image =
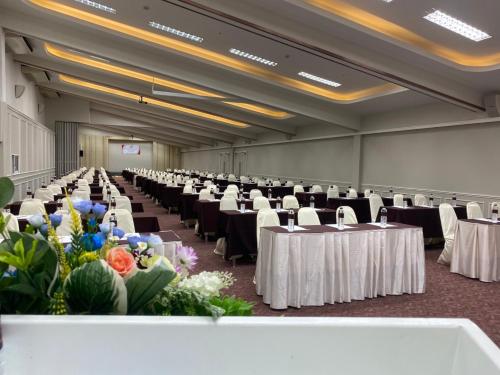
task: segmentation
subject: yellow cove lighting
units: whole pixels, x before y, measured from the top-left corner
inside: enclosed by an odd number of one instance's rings
[[[232,69],[244,72],[268,81],[272,81],[293,89],[316,95],[337,102],[349,102],[362,100],[370,97],[402,91],[400,86],[389,83],[361,90],[349,92],[337,92],[310,84],[293,78],[287,77],[239,59],[209,50],[193,44],[162,35],[91,13],[51,0],[28,0],[33,4],[54,12],[96,25],[114,32],[120,33],[125,35],[197,58],[213,62]]]
[[[304,0],[306,3],[359,25],[385,35],[388,37],[413,46],[423,50],[431,54],[465,67],[474,68],[493,68],[500,63],[500,52],[488,55],[479,56],[469,55],[442,45],[425,38],[403,27],[340,0]]]
[[[222,98],[222,96],[206,90],[198,89],[194,87],[148,74],[115,65],[58,48],[48,43],[45,43],[45,49],[50,55],[75,63],[81,64],[115,74],[139,80],[153,84],[174,89],[183,92],[200,96],[218,98]],[[223,103],[250,111],[276,119],[284,119],[292,116],[288,113],[283,111],[279,111],[263,106],[244,103],[223,101]]]
[[[141,100],[153,105],[194,116],[205,119],[241,128],[246,128],[250,125],[241,122],[205,112],[197,110],[171,103],[139,95],[122,90],[82,80],[69,76],[63,74],[59,74],[59,79],[63,82],[94,90],[133,100],[137,102]]]

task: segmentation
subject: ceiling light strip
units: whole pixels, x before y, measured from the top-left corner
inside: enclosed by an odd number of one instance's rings
[[[464,22],[445,13],[439,10],[436,10],[423,17],[425,19],[435,24],[460,35],[476,42],[491,38],[491,36],[485,32]]]
[[[84,5],[95,8],[99,10],[114,14],[116,14],[116,10],[113,8],[96,2],[89,0],[73,0]]]
[[[205,112],[171,103],[144,96],[139,95],[122,90],[86,81],[73,77],[62,74],[59,74],[59,79],[63,82],[83,87],[113,95],[118,96],[136,101],[140,101],[160,107],[194,116],[201,118],[206,119],[241,128],[246,128],[250,125],[241,122]]]
[[[163,25],[154,21],[150,21],[149,24],[152,28],[158,29],[177,36],[196,42],[200,43],[203,41],[203,37],[198,36],[185,32],[179,30],[171,27]]]
[[[301,71],[301,72],[298,73],[298,75],[311,80],[322,83],[323,84],[328,85],[333,87],[337,87],[341,86],[341,84],[337,82],[320,77],[306,72]]]
[[[273,67],[278,65],[279,64],[275,62],[243,51],[233,48],[232,48],[228,51],[231,53],[238,56],[249,59],[250,60],[258,62],[265,65],[272,66],[274,66]]]

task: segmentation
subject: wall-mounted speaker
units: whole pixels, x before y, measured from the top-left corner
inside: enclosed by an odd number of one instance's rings
[[[79,150],[79,156],[82,157],[84,156],[84,151],[83,150]]]

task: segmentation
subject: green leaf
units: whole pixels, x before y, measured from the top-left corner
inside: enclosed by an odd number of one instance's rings
[[[65,298],[72,312],[86,314],[126,314],[127,310],[127,291],[122,277],[104,261],[100,260],[84,264],[71,272],[66,279],[63,286],[64,290]]]
[[[254,304],[233,296],[225,296],[221,297],[215,297],[210,300],[210,303],[221,308],[225,311],[223,316],[251,316],[253,313],[253,308]]]
[[[128,314],[136,314],[142,311],[143,307],[150,301],[176,277],[176,273],[168,268],[166,264],[160,261],[158,264],[146,270],[140,270],[132,277],[128,279],[126,283],[128,299]]]
[[[28,284],[22,283],[24,284],[14,284],[9,286],[5,288],[6,291],[15,292],[35,297],[39,296],[40,294],[35,288]]]
[[[14,194],[14,192],[15,188],[13,183],[10,178],[6,177],[0,177],[0,208],[2,208],[6,206],[11,200]]]

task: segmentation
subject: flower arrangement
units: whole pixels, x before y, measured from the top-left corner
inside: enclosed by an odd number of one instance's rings
[[[69,214],[34,215],[28,219],[29,225],[23,233],[6,231],[8,216],[0,215],[0,233],[4,239],[0,244],[0,314],[130,314],[167,315],[203,315],[217,317],[224,315],[251,315],[253,305],[243,300],[230,296],[224,296],[222,290],[231,286],[235,280],[230,273],[216,272],[202,272],[198,275],[188,276],[197,263],[198,258],[193,248],[184,246],[177,247],[174,260],[175,266],[165,257],[157,254],[156,248],[163,246],[162,239],[156,235],[130,235],[124,240],[124,231],[107,223],[99,223],[106,211],[106,206],[82,200],[73,201],[67,197]],[[13,182],[4,177],[0,179],[0,207],[4,207],[11,199],[14,189]],[[70,221],[70,238],[64,245],[57,233],[57,227],[67,225]]]

